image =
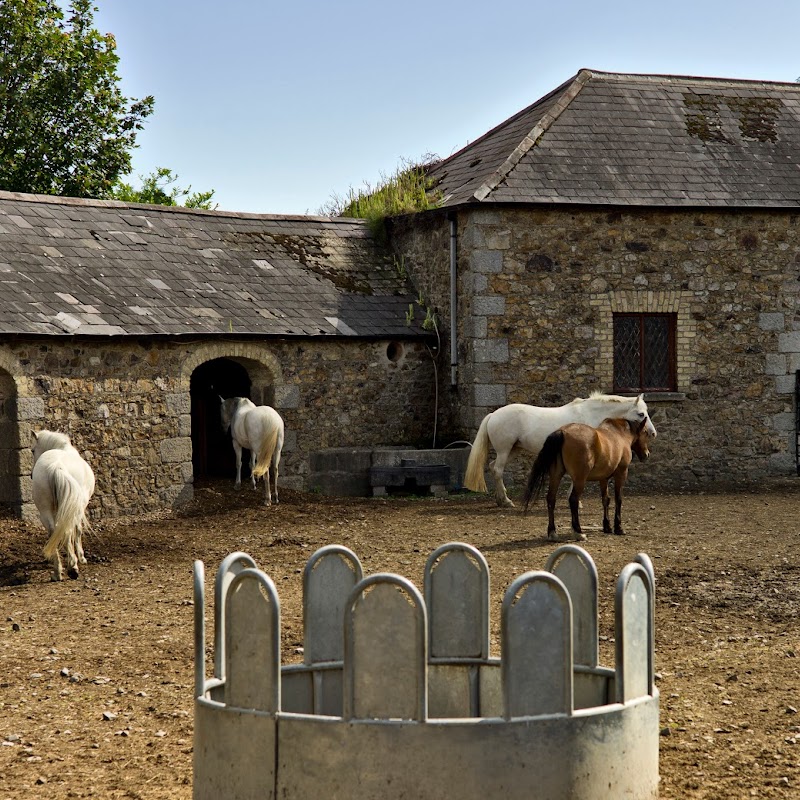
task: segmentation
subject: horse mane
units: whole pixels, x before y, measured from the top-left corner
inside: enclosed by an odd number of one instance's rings
[[[593,390],[590,394],[588,398],[582,398],[578,397],[571,401],[571,404],[583,403],[594,400],[604,402],[608,402],[631,403],[632,398],[615,395],[607,394],[597,390]]]
[[[588,399],[593,400],[601,400],[607,402],[613,402],[630,403],[633,398],[616,395],[608,394],[598,391],[593,391],[590,395]]]
[[[42,451],[54,449],[65,449],[71,445],[70,437],[63,433],[54,431],[44,430],[38,432],[37,439],[37,443],[42,444]]]

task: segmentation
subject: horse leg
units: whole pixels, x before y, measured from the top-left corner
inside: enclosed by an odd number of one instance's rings
[[[278,491],[279,460],[274,458],[272,464],[272,468],[270,471],[272,479],[272,487],[273,499],[275,504],[279,504]]]
[[[40,517],[48,535],[48,541],[44,549],[44,553],[50,562],[52,569],[51,581],[57,582],[63,580],[63,570],[59,550],[58,543],[54,538],[55,521],[51,514],[45,511],[40,511]]]
[[[83,527],[82,529],[83,520],[82,523],[76,526],[75,535],[75,547],[78,563],[83,565],[87,564],[87,559],[86,559],[82,544],[82,539]]]
[[[87,564],[87,560],[82,546],[82,534],[79,529],[76,536],[76,554],[77,552],[78,563],[83,564]]]
[[[557,540],[555,520],[555,507],[559,485],[563,476],[563,471],[559,470],[558,465],[554,465],[551,469],[548,490],[546,498],[548,513],[548,525],[547,536],[549,540]]]
[[[496,459],[489,464],[489,468],[493,475],[495,486],[495,496],[498,507],[514,507],[514,503],[508,496],[506,488],[503,481],[503,473],[510,453],[498,453]]]
[[[79,578],[78,560],[75,547],[77,530],[72,530],[67,539],[66,547],[67,561],[67,574],[71,579],[75,579]]]
[[[233,446],[235,451],[236,459],[236,466],[237,470],[235,484],[235,489],[239,489],[241,486],[241,474],[242,452],[242,447],[234,440]]]
[[[60,554],[57,548],[50,560],[53,572],[52,571],[51,580],[55,582],[59,582],[63,580],[63,569]]]
[[[608,489],[608,479],[599,481],[601,492],[603,512],[603,532],[609,534],[613,532],[609,521],[609,515],[610,499]]]
[[[569,484],[567,490],[567,495],[569,495],[570,494],[572,490],[573,484],[571,477],[568,477]],[[582,500],[580,500],[579,503],[579,508],[582,509],[583,505]]]
[[[255,468],[256,464],[256,454],[255,450],[250,450],[250,466],[251,482],[254,492],[257,488],[256,484],[257,480],[254,473]]]
[[[569,496],[569,504],[571,512],[572,526],[576,541],[581,541],[586,540],[586,536],[582,531],[579,519],[580,497],[586,484],[573,480],[573,486]]]
[[[265,493],[264,506],[270,506],[271,504],[270,474],[272,470],[268,469],[264,474]]]
[[[624,531],[622,527],[621,506],[622,504],[622,490],[627,474],[627,469],[624,474],[616,476],[614,481],[615,493],[615,511],[614,534],[619,535],[624,535]]]
[[[63,570],[60,555],[57,551],[55,555],[51,560],[53,571],[51,578],[51,581],[58,582],[63,580]]]

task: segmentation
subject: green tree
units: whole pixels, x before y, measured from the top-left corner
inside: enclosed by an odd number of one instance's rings
[[[142,183],[141,188],[135,188],[130,184],[118,179],[109,196],[120,201],[162,205],[213,210],[217,207],[216,203],[212,204],[214,190],[203,192],[192,192],[190,187],[183,189],[177,186],[178,177],[167,167],[158,167],[156,171],[146,176],[140,176]]]
[[[131,153],[144,120],[153,110],[153,96],[137,101],[123,96],[118,84],[116,43],[112,34],[101,34],[93,27],[96,8],[90,0],[71,0],[66,14],[54,0],[0,0],[0,189],[81,197],[108,197],[118,177],[131,171]]]

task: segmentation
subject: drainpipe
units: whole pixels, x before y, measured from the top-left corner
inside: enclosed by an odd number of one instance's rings
[[[449,217],[450,231],[450,385],[452,390],[457,386],[458,380],[457,315],[457,280],[456,257],[456,217],[454,213]]]

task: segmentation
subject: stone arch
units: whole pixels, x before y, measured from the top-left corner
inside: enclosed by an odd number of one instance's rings
[[[229,435],[222,431],[219,419],[219,397],[246,396],[258,405],[275,405],[276,385],[282,384],[282,373],[277,359],[259,345],[244,343],[220,343],[200,347],[187,358],[181,370],[181,386],[189,395],[191,414],[193,473],[197,479],[231,477],[235,474],[234,454]],[[247,462],[244,458],[243,477],[246,473]]]
[[[191,377],[195,369],[204,362],[219,358],[227,358],[235,361],[252,362],[254,369],[259,373],[262,369],[268,377],[269,383],[274,387],[284,384],[283,372],[278,359],[262,345],[253,343],[231,343],[221,342],[210,344],[202,345],[193,350],[183,363],[180,377],[183,390],[188,392]]]

